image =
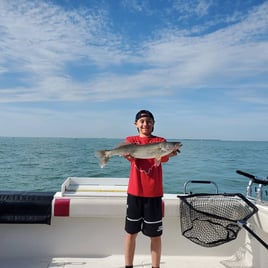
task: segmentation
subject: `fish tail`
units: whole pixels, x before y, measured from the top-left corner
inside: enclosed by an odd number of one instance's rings
[[[102,169],[107,163],[109,159],[109,157],[106,152],[108,151],[105,150],[101,150],[96,152],[96,156],[99,160],[99,164]]]

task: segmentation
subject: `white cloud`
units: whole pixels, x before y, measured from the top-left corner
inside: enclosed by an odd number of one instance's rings
[[[178,1],[174,1],[173,6],[174,9],[181,14],[183,14],[182,17],[184,18],[190,16],[196,16],[201,17],[207,14],[208,12],[208,10],[213,3],[213,1],[200,0],[192,1],[188,1],[176,0]]]
[[[240,81],[248,75],[255,76],[266,65],[268,54],[268,42],[253,42],[257,35],[267,34],[268,22],[267,18],[268,4],[265,4],[250,14],[247,19],[237,24],[201,37],[193,37],[177,35],[177,31],[169,32],[169,37],[165,33],[164,38],[142,43],[138,54],[132,54],[138,51],[129,52],[122,47],[121,37],[109,32],[107,12],[89,10],[85,17],[80,11],[65,11],[56,6],[50,5],[43,2],[30,2],[26,1],[21,5],[14,5],[4,1],[2,7],[3,26],[1,31],[5,38],[1,38],[1,43],[6,48],[1,61],[4,65],[3,71],[20,72],[25,74],[22,83],[27,83],[27,88],[21,86],[14,90],[0,93],[0,101],[4,102],[11,101],[69,100],[78,101],[82,99],[92,101],[109,99],[132,98],[136,96],[132,91],[147,90],[148,95],[155,95],[158,88],[164,88],[175,91],[179,88],[188,88],[205,85],[209,87],[216,87],[220,85],[229,86],[225,81],[227,76],[230,82]],[[70,74],[66,76],[65,69],[68,63],[81,61],[95,65],[95,69],[101,67],[94,80],[81,82],[73,80]],[[135,74],[127,74],[117,73],[113,70],[113,66],[124,66],[123,64],[144,66]],[[209,6],[200,1],[195,12],[200,12],[200,16],[208,10]],[[265,53],[260,55],[260,49]],[[189,6],[184,9],[194,8]]]
[[[70,124],[75,124],[77,128],[67,135],[78,135],[80,129],[84,135],[94,136],[101,132],[116,136],[117,130],[113,128],[113,122],[105,122],[104,118],[126,116],[124,110],[135,113],[137,107],[148,107],[160,114],[165,113],[169,131],[159,125],[160,131],[170,136],[166,131],[176,132],[176,125],[184,126],[185,138],[194,129],[193,133],[205,135],[208,131],[190,123],[204,122],[210,130],[206,137],[216,138],[224,128],[229,129],[225,137],[235,135],[237,120],[245,130],[246,123],[239,111],[241,105],[250,105],[247,116],[252,120],[256,115],[263,121],[268,112],[262,107],[267,104],[268,22],[267,16],[268,8],[267,2],[245,14],[236,11],[226,17],[213,17],[199,26],[183,27],[178,23],[170,24],[166,21],[150,35],[132,43],[131,38],[135,39],[135,34],[116,29],[108,7],[100,3],[98,8],[90,7],[82,9],[66,9],[45,1],[2,1],[0,3],[0,45],[2,49],[0,57],[0,103],[5,105],[1,112],[0,124],[7,126],[4,133],[13,132],[18,127],[28,135],[31,125],[36,126],[35,131],[49,136],[53,134],[64,136]],[[192,4],[186,1],[176,1],[177,8],[187,16],[208,17],[215,1],[201,1]],[[161,14],[160,20],[169,19],[170,5],[165,10],[149,9],[151,2],[125,2],[125,8],[132,6],[131,11],[151,17]],[[214,94],[220,99],[221,93],[225,92],[223,99],[228,102],[207,103],[204,99],[202,104],[193,101],[191,97],[200,90],[204,90],[209,98],[212,92],[222,91]],[[48,102],[77,104],[74,109],[67,112],[48,108],[44,110],[38,107],[39,102],[45,106]],[[99,123],[95,131],[86,126],[91,119],[88,114],[94,116]],[[228,109],[229,101],[234,101],[232,121]],[[25,109],[27,103],[36,104],[30,110]],[[221,23],[225,25],[222,29],[214,26]],[[254,127],[262,123],[255,120]],[[217,120],[224,123],[221,127]],[[119,133],[125,132],[123,127]],[[213,116],[220,116],[219,120]],[[130,121],[125,119],[124,124]]]

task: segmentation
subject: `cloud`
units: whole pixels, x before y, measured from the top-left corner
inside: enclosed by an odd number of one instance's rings
[[[15,1],[2,1],[0,10],[3,20],[0,30],[3,53],[0,60],[2,77],[8,72],[18,80],[18,85],[11,88],[3,85],[0,94],[0,102],[51,101],[102,101],[114,99],[133,98],[140,92],[146,92],[147,96],[159,96],[164,88],[168,94],[175,94],[178,90],[201,87],[208,87],[212,88],[223,87],[229,88],[249,77],[259,77],[263,74],[267,64],[268,50],[266,37],[268,26],[267,14],[268,8],[267,2],[253,10],[244,20],[202,36],[191,36],[191,29],[188,35],[185,30],[165,28],[160,29],[158,34],[153,37],[144,40],[138,47],[127,44],[126,38],[111,28],[109,13],[105,7],[72,10],[63,9],[59,6],[39,1],[24,1],[17,5]],[[183,10],[187,10],[187,14],[195,13],[199,16],[206,16],[212,3],[201,1],[196,5],[190,5],[185,2],[177,2]],[[94,78],[82,80],[76,79],[75,69],[71,65],[86,67],[89,74],[93,69],[96,73]],[[257,80],[247,82],[255,87],[259,86]],[[131,6],[140,10],[138,2],[134,1]],[[260,55],[259,50],[265,52]]]
[[[174,1],[173,5],[172,5],[174,9],[182,15],[182,18],[193,16],[203,17],[204,16],[208,14],[208,11],[210,7],[213,3],[212,1],[199,0],[193,1],[185,1],[177,0],[179,1]]]
[[[68,11],[57,6],[40,1],[18,1],[22,4],[17,4],[13,1],[13,5],[8,1],[2,2],[1,17],[4,18],[2,22],[2,28],[1,35],[6,38],[1,38],[1,42],[5,48],[5,52],[2,58],[13,59],[22,64],[22,67],[33,72],[37,67],[48,71],[51,67],[53,71],[61,70],[66,62],[75,60],[85,57],[98,65],[98,59],[101,53],[101,65],[106,57],[107,62],[111,61],[111,55],[107,48],[114,50],[117,44],[116,36],[108,32],[104,14],[98,10],[88,10],[88,12],[84,12],[80,10]],[[107,49],[101,49],[102,46]]]

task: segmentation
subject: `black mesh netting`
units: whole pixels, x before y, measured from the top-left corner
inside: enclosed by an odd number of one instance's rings
[[[214,247],[233,240],[237,237],[240,227],[238,224],[239,221],[245,221],[257,212],[257,207],[248,200],[241,194],[194,194],[190,195],[177,196],[181,199],[180,206],[180,213],[181,229],[183,236],[184,236],[196,244],[206,247]]]

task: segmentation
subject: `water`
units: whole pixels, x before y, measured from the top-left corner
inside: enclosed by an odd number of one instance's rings
[[[102,169],[98,166],[98,161],[94,154],[96,150],[113,148],[123,140],[116,139],[50,138],[18,138],[0,137],[0,180],[1,190],[44,191],[59,191],[62,183],[66,178],[71,176],[86,177],[128,177],[129,171],[129,163],[124,158],[116,156],[110,159],[107,165]],[[168,193],[182,193],[184,188],[184,182],[188,180],[211,180],[217,183],[220,192],[239,192],[245,194],[248,179],[235,173],[237,169],[262,177],[268,176],[268,142],[242,141],[198,140],[180,140],[183,144],[180,156],[171,158],[168,163],[163,164],[164,184],[164,190]],[[189,184],[190,189],[201,191],[214,191],[213,185],[196,185]]]

